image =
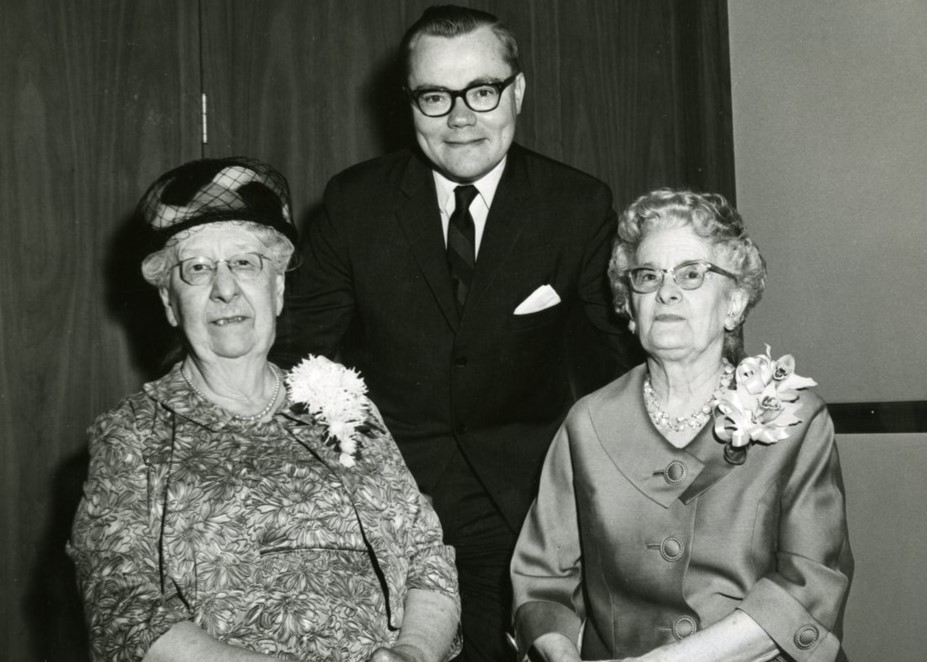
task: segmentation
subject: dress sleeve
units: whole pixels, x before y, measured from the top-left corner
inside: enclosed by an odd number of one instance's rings
[[[556,632],[577,643],[585,611],[581,590],[582,567],[568,428],[564,423],[553,441],[543,467],[538,496],[530,509],[516,545],[511,566],[515,634],[521,660],[534,641],[543,634]]]
[[[776,570],[763,578],[753,587],[739,607],[759,624],[784,652],[797,661],[832,661],[839,655],[841,633],[839,625],[853,570],[853,560],[849,545],[845,512],[845,494],[831,418],[822,404],[807,425],[798,455],[781,497],[778,551],[776,555]]]
[[[460,601],[454,547],[444,544],[442,528],[438,517],[428,500],[422,495],[395,442],[387,430],[381,416],[373,403],[369,401],[368,407],[384,432],[377,442],[382,454],[383,464],[379,473],[383,480],[389,483],[389,502],[403,504],[406,512],[401,521],[406,523],[405,531],[396,532],[398,538],[405,540],[404,554],[408,563],[405,584],[406,589],[418,589],[444,595],[454,603],[459,617],[460,611]],[[450,652],[449,659],[460,653],[461,644],[459,632]]]
[[[189,619],[191,615],[177,597],[166,598],[160,583],[158,544],[160,528],[156,495],[149,494],[149,476],[142,450],[143,440],[138,428],[135,408],[128,401],[98,419],[90,429],[90,466],[81,501],[76,514],[67,550],[75,565],[89,631],[92,657],[95,662],[141,660],[153,643],[176,622]]]
[[[354,284],[350,256],[350,243],[345,235],[345,215],[342,210],[340,189],[335,178],[327,186],[322,210],[309,221],[298,249],[300,261],[299,269],[288,279],[285,305],[278,324],[276,341],[270,358],[287,370],[311,352],[335,360],[342,341],[352,321],[355,310]]]

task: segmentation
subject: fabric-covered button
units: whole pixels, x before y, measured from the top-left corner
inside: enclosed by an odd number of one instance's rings
[[[682,541],[674,536],[670,536],[663,540],[660,546],[660,552],[663,558],[669,562],[675,562],[682,558],[685,549]]]
[[[675,460],[670,462],[664,472],[664,478],[668,484],[677,484],[684,480],[687,474],[687,467],[682,461]]]
[[[798,630],[794,638],[794,642],[798,648],[807,650],[814,646],[820,636],[818,628],[813,625],[805,625]]]
[[[673,623],[673,634],[676,639],[679,640],[686,638],[696,632],[697,626],[693,618],[686,616],[682,616]]]

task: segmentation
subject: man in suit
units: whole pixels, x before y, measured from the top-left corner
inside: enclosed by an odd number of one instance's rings
[[[333,178],[326,189],[322,214],[306,230],[302,265],[288,302],[281,347],[291,361],[306,352],[335,356],[359,368],[422,491],[432,497],[448,542],[456,547],[463,608],[464,660],[510,660],[504,634],[509,625],[508,563],[520,526],[534,495],[544,454],[583,380],[571,373],[567,344],[573,311],[584,312],[583,323],[596,331],[586,335],[607,350],[595,356],[609,379],[630,366],[629,336],[614,318],[605,273],[615,221],[610,190],[594,178],[512,143],[526,88],[513,35],[490,13],[447,5],[430,9],[408,30],[401,47],[418,150],[404,150],[354,166]]]

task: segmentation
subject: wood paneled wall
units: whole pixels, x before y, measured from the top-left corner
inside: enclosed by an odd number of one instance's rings
[[[319,202],[326,179],[340,169],[408,142],[408,109],[401,98],[392,58],[399,37],[429,2],[365,0],[200,0],[0,0],[0,313],[0,587],[0,643],[8,660],[86,660],[85,639],[73,572],[63,550],[86,468],[85,430],[95,416],[160,372],[166,330],[154,294],[138,277],[138,255],[131,223],[134,203],[160,172],[199,155],[249,154],[272,162],[291,178],[297,216],[302,222]],[[734,194],[725,1],[672,0],[532,0],[470,3],[501,15],[518,34],[529,88],[517,138],[528,146],[598,175],[613,187],[618,207],[656,185],[686,185]],[[200,145],[200,92],[209,99],[209,144]]]
[[[0,113],[0,430],[0,582],[5,594],[0,603],[0,657],[10,660],[86,660],[83,623],[71,565],[64,555],[64,546],[86,468],[85,429],[96,415],[139,387],[142,363],[150,353],[130,330],[139,326],[132,313],[133,290],[140,289],[137,264],[128,264],[125,225],[141,190],[168,165],[199,155],[197,7],[185,1],[129,2],[31,0],[27,2],[3,1],[0,19]]]
[[[592,173],[612,185],[619,208],[653,187],[665,185],[690,186],[734,196],[733,157],[725,1],[693,3],[682,0],[641,0],[614,2],[595,0],[496,1],[465,3],[500,15],[519,38],[521,62],[529,84],[516,138],[527,146]],[[203,3],[204,88],[210,101],[210,137],[205,153],[215,156],[247,153],[274,163],[290,177],[297,211],[304,215],[319,202],[327,178],[345,167],[410,143],[412,139],[407,100],[402,96],[394,56],[400,36],[432,1],[407,0],[385,3],[370,0],[280,1],[259,4],[248,0]]]

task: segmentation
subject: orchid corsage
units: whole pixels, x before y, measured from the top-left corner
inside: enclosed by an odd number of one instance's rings
[[[324,442],[338,453],[340,464],[351,468],[360,457],[363,444],[362,437],[373,438],[375,431],[381,431],[368,408],[366,394],[367,388],[363,380],[357,372],[321,356],[311,355],[289,371],[285,379],[293,412],[297,414],[307,414],[325,428]]]
[[[745,461],[746,449],[751,442],[772,444],[787,438],[791,433],[790,428],[802,422],[796,415],[799,408],[799,391],[816,385],[815,380],[795,374],[795,359],[789,353],[774,361],[770,355],[770,347],[766,344],[766,354],[746,358],[740,362],[735,371],[736,387],[722,393],[714,408],[715,423],[714,428],[716,436],[727,444],[724,457],[733,464],[741,464]]]

